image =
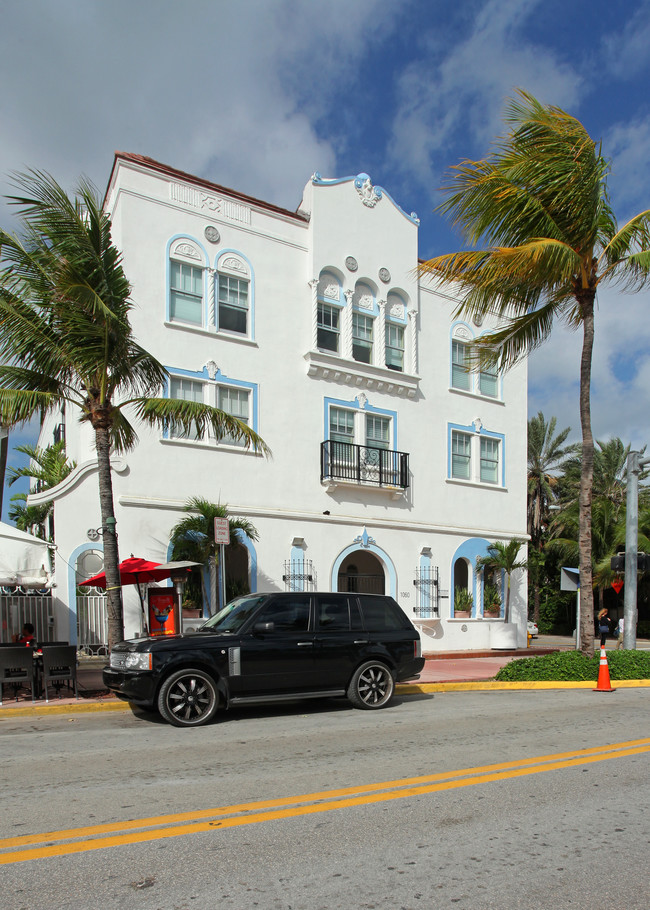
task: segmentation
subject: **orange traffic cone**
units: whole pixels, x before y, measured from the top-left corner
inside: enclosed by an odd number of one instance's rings
[[[606,652],[604,647],[601,647],[599,671],[598,677],[597,686],[593,691],[613,692],[616,691],[611,685],[607,657]]]

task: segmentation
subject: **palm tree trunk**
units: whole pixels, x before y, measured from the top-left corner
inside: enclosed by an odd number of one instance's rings
[[[505,624],[509,623],[510,619],[510,598],[511,580],[510,573],[506,573],[506,598],[504,612],[504,622]]]
[[[5,479],[6,468],[8,453],[8,434],[0,436],[0,514],[1,516],[3,505],[3,499]],[[2,430],[2,426],[0,424],[0,430]]]
[[[591,522],[594,446],[591,424],[590,401],[591,368],[594,336],[594,302],[595,292],[591,289],[578,297],[582,314],[583,328],[583,342],[580,375],[580,412],[582,436],[582,454],[579,501],[579,565],[580,587],[580,631],[581,651],[588,656],[594,656],[594,611],[592,565],[592,545]]]
[[[119,569],[119,557],[115,521],[110,459],[110,442],[108,429],[100,426],[95,428],[99,481],[100,504],[104,547],[104,568],[106,579],[108,630],[108,645],[110,650],[117,642],[124,640],[124,628],[122,598]]]

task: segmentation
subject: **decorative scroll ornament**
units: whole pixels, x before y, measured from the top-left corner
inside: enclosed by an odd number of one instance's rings
[[[221,268],[239,272],[244,274],[248,274],[247,268],[243,261],[235,257],[228,257],[219,264]]]
[[[397,319],[404,319],[404,305],[399,302],[392,302],[390,306],[389,315]]]
[[[180,255],[191,259],[200,260],[201,256],[198,250],[192,244],[185,242],[177,244],[174,251],[176,255]]]
[[[379,273],[379,277],[382,282],[386,283],[390,282],[391,278],[390,271],[386,268],[380,268]]]
[[[476,433],[480,433],[483,425],[481,420],[479,416],[472,421],[472,424]]]
[[[381,199],[383,194],[381,189],[372,185],[370,178],[367,174],[359,174],[354,181],[354,185],[364,205],[373,209]]]
[[[205,226],[204,235],[209,242],[214,243],[218,243],[220,240],[220,234],[216,227],[212,225]]]
[[[376,545],[376,540],[368,535],[366,527],[364,526],[362,534],[353,539],[353,543],[357,543],[363,548],[368,548],[372,545]]]
[[[453,337],[462,339],[467,340],[472,340],[472,335],[469,329],[464,326],[460,325],[455,327],[453,333]]]
[[[353,272],[358,270],[358,264],[356,259],[352,256],[348,256],[345,261],[345,264],[348,270]]]
[[[340,300],[340,290],[338,285],[334,283],[323,286],[321,289],[321,292],[324,297],[335,300]]]
[[[366,405],[367,405],[368,399],[365,393],[361,392],[356,398],[360,409],[365,409]]]
[[[206,363],[204,368],[207,370],[209,378],[214,381],[219,370],[218,366],[212,359]]]

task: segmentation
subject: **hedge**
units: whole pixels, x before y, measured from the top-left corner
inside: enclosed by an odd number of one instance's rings
[[[578,651],[556,652],[541,656],[514,660],[500,669],[495,678],[499,681],[596,681],[598,677],[600,654],[598,650],[592,659],[588,658]],[[624,650],[612,650],[607,654],[610,677],[613,680],[638,679],[650,679],[650,651]]]

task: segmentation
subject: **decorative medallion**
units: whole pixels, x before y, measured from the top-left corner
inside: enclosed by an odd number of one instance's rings
[[[348,270],[354,272],[358,270],[358,264],[356,259],[352,256],[348,256],[345,261],[345,264]]]
[[[360,409],[365,409],[368,401],[366,394],[362,391],[357,397],[357,399]]]
[[[470,341],[472,340],[472,335],[469,329],[463,325],[459,325],[454,328],[453,337],[462,339]]]
[[[220,234],[216,227],[212,225],[205,226],[204,235],[209,242],[214,243],[218,243],[220,240]]]
[[[176,245],[174,252],[176,255],[180,255],[189,258],[200,260],[201,256],[198,250],[191,244],[187,242],[182,242]]]
[[[395,303],[391,303],[389,315],[397,319],[404,319],[404,304],[397,302],[393,302]]]
[[[100,532],[96,529],[92,528],[87,530],[87,535],[88,539],[94,542],[98,540],[100,536]]]
[[[246,274],[248,271],[246,266],[240,259],[233,257],[229,257],[221,262],[221,267],[228,270],[240,272]]]
[[[354,185],[364,205],[373,209],[383,196],[381,189],[372,185],[370,178],[367,174],[359,174],[354,181]]]
[[[357,543],[363,548],[368,548],[372,545],[376,543],[375,539],[369,536],[366,527],[364,526],[362,534],[353,539],[353,543]]]
[[[212,360],[209,360],[204,366],[208,373],[209,378],[213,381],[216,377],[219,371],[218,365]]]
[[[473,321],[476,326],[479,327],[482,325],[483,321],[483,317],[481,314],[477,314],[473,317]]]
[[[334,283],[326,285],[321,292],[324,297],[335,300],[340,300],[340,290],[338,285]]]
[[[390,282],[391,278],[391,274],[387,268],[381,268],[379,271],[379,277],[382,282],[386,283]]]

